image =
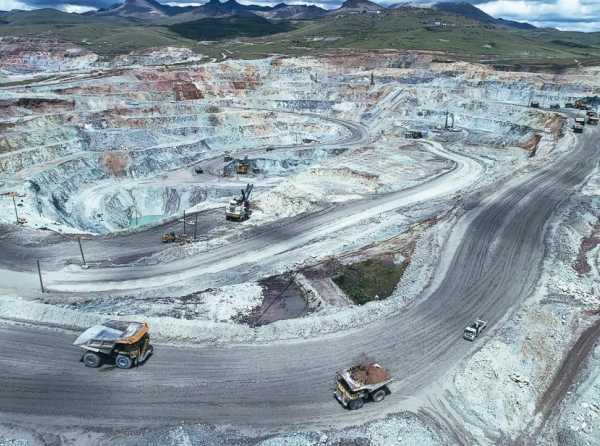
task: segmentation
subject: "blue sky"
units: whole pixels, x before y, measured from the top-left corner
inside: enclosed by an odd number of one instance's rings
[[[586,31],[600,31],[600,0],[467,0],[487,13],[495,17],[521,21],[526,21],[538,26],[549,26],[565,30]],[[52,7],[69,12],[82,12],[108,6],[123,0],[0,0],[0,10],[23,9],[31,9],[47,7]],[[312,2],[308,2],[297,0],[291,0],[287,3],[311,3],[330,9],[339,6],[343,0],[316,0]],[[203,3],[203,0],[158,0],[169,4],[194,5]],[[241,3],[270,4],[276,4],[281,0],[240,0]],[[412,0],[411,3],[420,3],[424,5],[432,2],[432,0]],[[378,3],[385,4],[405,1],[403,0],[383,0]]]

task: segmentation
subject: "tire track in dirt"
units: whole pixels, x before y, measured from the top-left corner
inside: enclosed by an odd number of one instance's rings
[[[598,320],[591,326],[584,330],[562,361],[551,382],[539,399],[536,408],[536,413],[542,415],[544,424],[548,420],[564,399],[570,387],[575,383],[591,352],[600,339],[600,320]]]

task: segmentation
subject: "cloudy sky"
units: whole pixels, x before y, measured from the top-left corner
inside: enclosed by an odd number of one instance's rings
[[[600,0],[467,0],[490,15],[507,19],[529,22],[537,26],[545,26],[554,27],[565,30],[586,31],[600,31]],[[67,12],[83,12],[99,8],[106,7],[124,0],[0,0],[0,10],[23,9],[31,9],[49,7],[60,9]],[[312,3],[329,9],[337,7],[344,0],[291,0],[286,3]],[[164,3],[186,5],[203,3],[203,0],[158,0]],[[272,4],[277,3],[281,0],[240,0],[241,3]],[[387,4],[408,1],[406,0],[374,0],[382,4]],[[408,0],[413,3],[428,4],[433,0]]]

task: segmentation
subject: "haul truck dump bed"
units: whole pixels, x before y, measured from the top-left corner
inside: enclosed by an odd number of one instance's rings
[[[153,347],[150,343],[149,330],[148,324],[144,322],[134,322],[111,320],[85,330],[73,343],[85,350],[81,359],[87,367],[98,367],[106,362],[113,361],[118,368],[126,369],[144,362],[153,353]]]

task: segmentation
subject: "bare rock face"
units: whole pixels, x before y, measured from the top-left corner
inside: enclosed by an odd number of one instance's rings
[[[114,66],[149,65],[166,65],[176,63],[200,61],[203,57],[188,48],[170,47],[163,47],[159,48],[151,48],[132,52],[128,54],[116,56],[110,63]]]
[[[434,64],[431,55],[396,52],[384,55],[354,54],[316,59],[272,59],[179,65],[166,69],[158,64],[203,58],[187,49],[165,47],[140,51],[98,63],[96,55],[74,45],[37,39],[1,38],[0,45],[0,68],[18,83],[0,97],[0,175],[17,175],[31,198],[25,202],[23,212],[27,220],[105,233],[125,226],[132,208],[140,215],[171,215],[205,200],[205,205],[216,206],[238,186],[218,188],[207,194],[204,187],[177,183],[188,174],[179,172],[167,184],[159,177],[220,156],[228,150],[241,159],[245,150],[282,145],[326,144],[347,138],[349,129],[317,115],[362,123],[385,135],[381,144],[350,149],[344,146],[290,152],[280,158],[269,152],[250,157],[251,175],[290,178],[257,199],[254,222],[291,216],[312,210],[333,198],[340,200],[416,183],[448,166],[423,152],[392,149],[394,138],[402,138],[401,125],[433,128],[444,124],[446,110],[450,110],[458,127],[471,129],[465,135],[453,134],[471,145],[538,148],[536,159],[545,154],[549,135],[559,136],[564,123],[542,112],[512,105],[529,102],[533,88],[540,103],[565,103],[570,96],[593,96],[591,85],[561,84],[551,77],[542,83],[538,75],[497,72],[475,64]],[[69,69],[78,71],[49,82],[24,84],[21,74],[55,73]],[[207,175],[234,174],[235,162],[205,169]],[[13,209],[0,202],[0,221],[11,221]],[[369,71],[388,81],[379,88],[369,86]],[[326,181],[327,191],[320,190]]]
[[[55,40],[9,37],[0,37],[0,73],[13,74],[24,74],[40,72],[56,72],[87,68],[94,66],[98,60],[98,55],[85,49],[66,42],[60,42]]]
[[[334,13],[339,12],[349,12],[354,13],[361,12],[373,12],[385,10],[385,7],[373,2],[366,0],[346,0],[339,9],[333,11]]]
[[[203,96],[199,89],[191,82],[182,82],[174,85],[174,89],[176,97],[176,100],[180,101],[183,100],[187,100],[202,99]]]

